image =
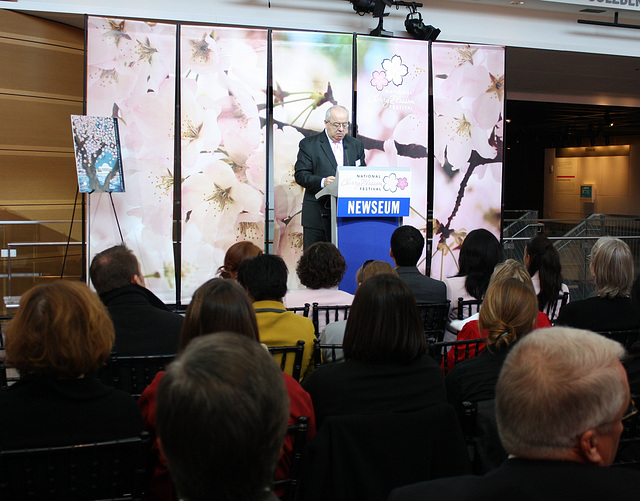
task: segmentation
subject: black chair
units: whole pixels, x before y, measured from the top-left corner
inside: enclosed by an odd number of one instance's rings
[[[338,362],[344,358],[342,351],[343,345],[341,344],[323,344],[317,337],[314,341],[314,352],[313,356],[314,364],[314,368],[317,368],[323,364]]]
[[[17,501],[28,500],[69,500],[73,501],[102,500],[144,500],[147,475],[147,457],[149,446],[149,432],[143,432],[139,437],[95,443],[64,446],[0,451],[0,499]]]
[[[624,428],[620,440],[617,453],[612,466],[617,466],[630,467],[636,469],[640,469],[640,412],[623,421]],[[631,395],[632,399],[637,403],[640,402],[640,395]]]
[[[443,339],[448,319],[448,315],[450,307],[450,300],[443,303],[417,303],[418,308],[424,327],[426,339],[437,342],[441,342]]]
[[[293,436],[293,443],[292,456],[290,466],[290,473],[289,478],[274,481],[274,486],[277,491],[281,488],[286,488],[285,492],[279,496],[282,501],[293,501],[295,498],[296,490],[301,472],[303,452],[307,439],[309,417],[301,416],[297,418],[296,424],[288,426],[287,434]]]
[[[313,303],[312,310],[312,320],[317,338],[320,333],[320,319],[324,319],[323,327],[324,326],[332,322],[336,322],[342,320],[346,320],[348,317],[348,313],[352,305],[318,305],[318,303]]]
[[[482,303],[482,299],[474,299],[464,300],[461,296],[458,300],[458,305],[457,314],[458,320],[462,320],[474,314],[479,312],[480,307]]]
[[[480,345],[486,343],[486,338],[466,340],[428,343],[428,347],[429,353],[439,365],[442,365],[445,375],[452,367],[448,367],[448,359],[447,354],[449,350],[454,350],[454,356],[457,364],[458,363],[478,355],[482,351]]]
[[[294,356],[291,376],[299,382],[301,376],[305,342],[303,340],[299,340],[295,346],[290,346],[268,347],[269,352],[274,356],[279,364],[282,371],[286,371],[287,362],[289,354],[290,355]]]
[[[419,411],[390,413],[337,416],[328,417],[305,449],[301,475],[298,490],[298,499],[309,501],[346,500],[386,501],[391,490],[397,487],[421,481],[470,473],[470,466],[458,418],[452,406],[442,403]]]
[[[97,378],[105,384],[127,392],[137,399],[151,382],[157,373],[162,370],[174,359],[175,355],[125,356],[121,356],[113,351],[104,368],[100,369],[97,373]]]
[[[300,307],[292,307],[286,308],[287,310],[303,316],[308,318],[309,317],[310,309],[310,305],[309,303],[305,303],[305,305]]]
[[[481,475],[486,473],[497,467],[507,459],[507,454],[502,445],[498,432],[495,411],[495,400],[486,400],[478,402],[463,401],[459,410],[459,416],[462,429],[474,474]]]
[[[0,362],[0,389],[8,387],[7,370],[6,366],[4,362]]]
[[[547,316],[551,322],[553,324],[563,306],[568,303],[569,299],[569,292],[564,292],[559,295],[556,301],[554,301],[546,305],[542,310]]]

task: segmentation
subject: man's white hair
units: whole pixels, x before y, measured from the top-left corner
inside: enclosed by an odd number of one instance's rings
[[[331,112],[335,109],[341,109],[347,112],[347,116],[349,114],[348,110],[343,106],[339,105],[334,105],[327,109],[327,110],[325,114],[325,121],[330,122],[331,120]]]
[[[593,332],[563,327],[554,327],[537,330],[529,334],[517,343],[505,360],[496,388],[496,412],[499,434],[506,451],[520,457],[536,459],[552,458],[559,450],[571,449],[577,437],[589,429],[611,425],[628,397],[628,389],[620,378],[618,362],[625,354],[624,348],[617,342]]]

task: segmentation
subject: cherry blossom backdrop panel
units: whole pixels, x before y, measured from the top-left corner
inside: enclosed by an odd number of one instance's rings
[[[432,64],[434,107],[434,198],[433,202],[434,230],[432,249],[431,275],[438,279],[455,275],[458,271],[459,248],[467,233],[476,228],[485,228],[500,238],[502,187],[504,112],[504,47],[457,44],[434,43],[432,47]]]
[[[265,123],[259,115],[266,109],[267,83],[267,30],[182,25],[180,39],[181,107],[182,255],[182,302],[188,303],[195,289],[212,277],[223,263],[226,250],[237,241],[249,240],[264,249],[265,237],[265,210],[266,170]]]
[[[353,87],[353,35],[306,32],[273,31],[272,36],[272,56],[273,114],[274,121],[273,136],[273,195],[274,225],[273,252],[282,256],[289,269],[289,289],[299,288],[295,270],[298,258],[302,251],[302,238],[301,213],[303,189],[296,184],[294,178],[294,168],[300,140],[309,135],[316,134],[324,129],[324,117],[327,109],[334,104],[343,105],[352,113]]]
[[[138,257],[147,285],[165,301],[174,303],[176,299],[172,235],[174,155],[175,77],[176,55],[176,26],[168,24],[89,17],[87,33],[87,115],[119,117],[125,185],[126,192],[112,195],[124,241]],[[108,194],[93,194],[88,197],[89,215],[87,219],[88,249],[89,258],[106,248],[120,243],[120,235]]]
[[[415,226],[425,235],[427,224],[427,149],[428,129],[429,63],[428,42],[412,40],[357,36],[357,98],[358,136],[365,145],[367,166],[382,167],[411,167],[412,184],[410,216],[403,219],[403,223]],[[424,257],[419,263],[424,273]]]

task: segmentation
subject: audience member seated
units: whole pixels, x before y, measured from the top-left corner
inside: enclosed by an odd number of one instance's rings
[[[495,266],[502,258],[502,250],[498,239],[486,229],[475,229],[468,234],[461,245],[459,256],[459,271],[457,275],[444,279],[447,292],[447,297],[451,302],[450,320],[458,319],[457,304],[461,296],[464,300],[477,299],[482,299],[487,289],[490,278]]]
[[[596,331],[613,331],[635,329],[640,327],[640,311],[634,305],[630,297],[631,288],[634,277],[634,263],[632,254],[628,245],[620,239],[609,237],[601,237],[592,248],[590,269],[595,281],[595,288],[594,297],[572,302],[563,307],[557,319],[556,324]]]
[[[115,337],[114,350],[120,355],[130,356],[143,355],[171,355],[176,353],[183,317],[171,311],[161,300],[145,287],[138,261],[132,251],[124,245],[117,245],[101,252],[93,258],[90,268],[91,280],[102,301],[107,307],[115,328]]]
[[[284,298],[284,304],[286,308],[301,307],[308,303],[312,305],[316,303],[321,306],[342,305],[350,305],[354,299],[352,294],[338,289],[346,270],[346,263],[342,255],[334,244],[327,242],[317,242],[304,250],[297,264],[296,273],[301,283],[306,289],[288,291]],[[326,323],[324,318],[319,318],[319,330],[323,329]]]
[[[111,350],[114,338],[114,330],[107,311],[96,294],[82,282],[57,280],[33,287],[23,294],[17,314],[6,326],[6,360],[17,368],[21,376],[19,381],[0,392],[0,449],[12,449],[84,444],[138,436],[142,430],[142,419],[136,402],[128,393],[100,384],[92,374],[104,364]]]
[[[250,241],[242,241],[234,244],[227,250],[224,260],[224,264],[218,268],[218,275],[222,278],[236,280],[239,267],[244,260],[253,258],[263,253],[261,249]]]
[[[314,368],[312,362],[315,334],[315,329],[310,319],[286,310],[282,301],[287,289],[287,281],[288,271],[286,265],[280,256],[272,255],[260,255],[242,263],[238,275],[238,281],[246,290],[252,301],[258,324],[260,341],[270,347],[285,346],[295,346],[300,339],[305,342],[302,370],[303,378]],[[291,374],[293,367],[293,357],[291,361],[287,360],[286,372]]]
[[[216,278],[208,281],[196,290],[187,310],[180,340],[180,352],[183,352],[193,339],[207,334],[225,331],[237,333],[258,341],[258,328],[253,308],[244,290],[235,281]],[[309,417],[308,440],[315,435],[314,412],[310,397],[289,374],[282,373],[289,397],[290,406],[289,425],[295,424],[298,417],[303,416]],[[148,497],[149,501],[173,501],[173,488],[169,478],[166,462],[160,453],[157,440],[153,440],[152,451],[154,458],[154,472]],[[156,404],[158,387],[166,372],[160,372],[142,394],[139,401],[146,428],[155,437],[157,428],[156,413]],[[293,437],[287,435],[276,473],[276,479],[284,479],[289,477],[293,443]]]
[[[564,293],[569,293],[569,289],[567,285],[563,283],[561,264],[559,254],[552,242],[546,236],[538,235],[527,242],[524,254],[524,262],[531,277],[534,288],[538,298],[540,311],[546,311],[549,307],[553,308],[554,303],[561,303],[557,298]],[[560,306],[559,304],[556,309],[554,317],[550,319],[552,322],[558,317]]]
[[[475,402],[495,399],[495,388],[500,370],[509,350],[516,342],[535,328],[538,312],[536,295],[530,282],[526,283],[514,278],[509,278],[492,283],[488,289],[480,311],[479,325],[482,331],[487,330],[487,348],[478,356],[458,363],[446,376],[447,398],[459,410],[463,401]]]
[[[527,284],[531,284],[531,277],[525,267],[520,263],[512,259],[508,259],[503,263],[498,264],[495,268],[490,280],[488,289],[490,289],[494,283],[509,278],[513,278]],[[481,334],[478,323],[479,313],[468,317],[469,321],[468,320],[458,334],[458,340],[467,340],[487,338],[489,333],[485,328]],[[447,355],[447,367],[449,371],[458,361],[465,359],[463,350],[459,352],[457,361],[455,359],[455,351],[451,348]],[[545,313],[539,311],[538,314],[535,328],[542,328],[551,326],[549,319]],[[482,343],[470,350],[470,358],[479,354],[484,350],[486,344]],[[444,370],[444,360],[442,365]]]
[[[623,426],[622,421],[636,410],[632,405],[626,375],[620,361],[625,352],[620,344],[592,332],[553,327],[533,332],[517,343],[505,360],[496,391],[496,409],[498,429],[502,444],[510,456],[501,466],[483,476],[459,476],[405,486],[392,492],[389,501],[422,501],[428,499],[446,501],[525,500],[564,501],[570,499],[597,501],[605,499],[635,499],[640,485],[640,472],[624,468],[608,468],[615,456]]]
[[[396,266],[396,271],[399,277],[407,283],[412,290],[418,303],[444,303],[447,299],[447,291],[444,283],[426,276],[418,270],[417,265],[424,248],[424,238],[419,230],[412,226],[406,225],[398,228],[392,233],[390,244],[390,255]]]
[[[359,268],[356,274],[356,280],[358,288],[364,281],[372,276],[380,274],[388,274],[397,275],[396,271],[389,263],[382,261],[368,260]],[[319,337],[321,344],[343,344],[347,320],[341,320],[329,324],[323,329]],[[335,350],[335,360],[330,360],[336,362],[344,360],[343,350]],[[326,359],[329,355],[333,357],[333,353],[328,350],[322,356]]]
[[[272,489],[275,468],[286,431],[288,406],[286,389],[280,371],[272,357],[259,344],[244,336],[230,333],[219,333],[196,338],[168,369],[159,385],[157,409],[158,432],[179,499],[191,500],[244,501],[277,501]]]
[[[324,365],[313,372],[303,386],[311,396],[316,414],[316,424],[319,429],[327,417],[364,414],[417,411],[436,404],[446,402],[444,380],[441,370],[426,352],[426,342],[423,326],[411,289],[398,277],[387,273],[368,278],[357,290],[347,322],[343,348],[345,359],[344,363]]]

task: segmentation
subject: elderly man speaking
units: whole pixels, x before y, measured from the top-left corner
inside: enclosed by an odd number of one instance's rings
[[[303,245],[305,249],[318,241],[331,241],[330,214],[330,209],[328,197],[322,197],[319,201],[314,195],[334,181],[337,166],[365,166],[364,148],[362,142],[349,135],[349,114],[345,107],[335,105],[328,109],[325,116],[325,130],[318,134],[305,138],[300,142],[298,155],[295,167],[295,181],[305,189],[302,211]]]
[[[501,466],[483,476],[467,476],[443,479],[402,487],[392,492],[389,501],[436,500],[568,500],[637,499],[640,482],[640,472],[619,468],[608,468],[615,456],[623,426],[622,421],[637,411],[631,399],[627,376],[620,360],[625,354],[623,347],[616,342],[591,332],[567,328],[550,328],[533,332],[517,343],[504,363],[496,389],[496,415],[500,437],[509,457]]]

